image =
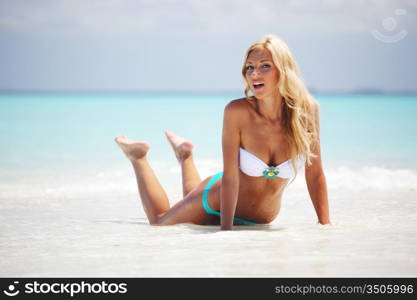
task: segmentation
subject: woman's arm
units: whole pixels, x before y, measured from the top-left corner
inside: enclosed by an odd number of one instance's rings
[[[233,220],[238,199],[239,185],[239,175],[238,162],[240,142],[239,110],[239,104],[235,100],[231,102],[225,107],[224,114],[222,140],[223,158],[223,176],[222,180],[220,201],[221,221],[221,230],[232,230],[233,226]]]
[[[320,126],[319,111],[319,107],[317,104],[315,107],[315,117],[317,129],[317,135],[318,139],[313,145],[312,149],[313,153],[317,155],[317,157],[313,158],[310,166],[305,165],[305,176],[308,190],[320,224],[330,224],[329,208],[328,201],[327,187],[326,180],[322,166],[320,146]]]

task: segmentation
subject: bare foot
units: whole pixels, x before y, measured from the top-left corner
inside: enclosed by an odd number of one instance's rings
[[[141,141],[135,141],[131,139],[126,135],[119,135],[115,137],[115,141],[117,144],[123,151],[127,158],[131,161],[137,160],[137,159],[145,157],[146,153],[150,150],[150,146],[147,142]]]
[[[185,140],[184,138],[176,135],[173,132],[169,131],[165,131],[165,134],[175,153],[176,159],[180,162],[184,160],[189,157],[192,153],[192,150],[194,146],[194,144],[190,141]]]

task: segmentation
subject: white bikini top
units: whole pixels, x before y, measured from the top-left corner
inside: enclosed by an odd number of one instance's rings
[[[269,166],[263,161],[253,154],[244,149],[240,147],[240,161],[239,166],[242,172],[249,176],[258,177],[262,176],[266,178],[274,178],[278,177],[285,178],[290,178],[295,176],[295,172],[292,166],[290,159],[282,163],[277,166]],[[297,169],[300,165],[301,160],[299,157],[299,161],[295,163],[297,163]]]

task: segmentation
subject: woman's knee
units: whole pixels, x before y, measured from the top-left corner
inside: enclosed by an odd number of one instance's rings
[[[163,217],[168,213],[166,212],[164,212],[159,214],[152,220],[149,220],[150,225],[156,225],[154,226],[163,225],[171,225],[173,224],[168,224],[167,220],[168,219]]]

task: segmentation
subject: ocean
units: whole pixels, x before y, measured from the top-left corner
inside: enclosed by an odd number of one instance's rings
[[[149,226],[141,205],[132,167],[114,141],[116,135],[125,134],[136,140],[146,140],[152,145],[148,157],[172,204],[180,200],[182,195],[180,168],[164,134],[166,129],[195,142],[194,158],[201,176],[205,178],[222,169],[221,134],[224,107],[230,100],[242,97],[239,93],[200,94],[196,93],[22,93],[2,92],[0,96],[0,242],[0,277],[88,277],[228,277],[386,277],[417,276],[417,95],[371,94],[314,94],[320,104],[322,160],[327,180],[332,226],[317,225],[315,212],[302,173],[285,191],[280,214],[273,223],[259,227],[238,226],[231,232],[221,232],[218,227],[183,224],[165,227]]]

